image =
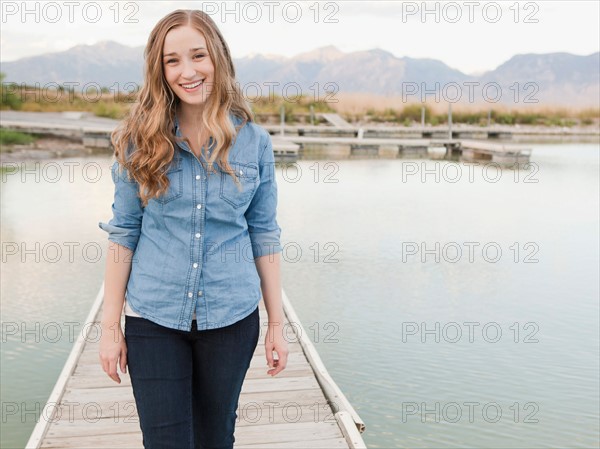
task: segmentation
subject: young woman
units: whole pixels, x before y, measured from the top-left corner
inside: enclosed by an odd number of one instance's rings
[[[264,342],[269,375],[274,376],[286,367],[288,348],[282,331],[284,318],[280,282],[280,229],[276,220],[277,192],[272,145],[269,134],[255,123],[235,81],[235,71],[228,47],[212,18],[200,11],[176,10],[160,20],[150,34],[145,51],[144,83],[137,103],[112,137],[116,159],[111,169],[115,186],[112,220],[98,225],[109,234],[109,253],[106,263],[101,343],[99,356],[103,370],[119,384],[118,365],[124,374],[128,366],[145,448],[232,448],[240,391],[260,334],[258,304],[262,295],[269,319]],[[120,317],[125,304],[125,333],[121,332]]]

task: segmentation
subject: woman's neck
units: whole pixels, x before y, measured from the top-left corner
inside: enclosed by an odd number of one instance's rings
[[[201,110],[197,109],[193,110],[183,107],[185,105],[179,105],[176,112],[178,118],[180,131],[183,137],[188,139],[192,151],[198,158],[202,158],[202,146],[208,146],[209,137],[207,130],[201,128]]]
[[[195,107],[180,103],[177,108],[176,112],[180,125],[184,127],[189,130],[198,130],[200,126],[203,108]]]

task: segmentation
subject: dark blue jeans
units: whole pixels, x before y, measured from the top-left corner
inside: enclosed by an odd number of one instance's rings
[[[259,312],[258,307],[250,315],[231,325],[222,328],[198,331],[194,320],[191,331],[181,331],[165,327],[143,318],[125,315],[125,336],[127,347],[128,369],[131,380],[143,437],[143,444],[146,449],[176,449],[199,448],[204,449],[233,448],[235,424],[241,388],[259,338]]]

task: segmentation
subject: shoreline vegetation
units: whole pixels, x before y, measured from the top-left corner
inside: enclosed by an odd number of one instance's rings
[[[78,157],[96,154],[107,154],[107,150],[86,147],[81,142],[64,137],[51,135],[34,135],[13,130],[0,128],[0,163],[42,160],[70,157]]]
[[[361,93],[343,93],[339,92],[297,96],[285,98],[277,95],[256,97],[246,96],[259,124],[279,124],[282,111],[287,125],[321,124],[326,121],[319,117],[318,113],[336,113],[355,126],[420,126],[423,118],[426,125],[435,126],[448,124],[448,105],[446,101],[407,102],[398,97],[386,97]],[[96,116],[119,120],[125,117],[136,97],[136,93],[116,92],[107,87],[92,86],[81,92],[61,86],[41,88],[37,86],[17,85],[2,82],[6,75],[0,72],[0,110],[17,110],[27,112],[58,112],[75,111],[91,113]],[[452,105],[452,123],[478,126],[499,125],[516,125],[573,127],[600,126],[600,107],[571,108],[558,105],[543,105],[523,101],[510,107],[497,103],[457,103]]]
[[[322,100],[307,96],[297,97],[291,101],[279,96],[246,98],[254,113],[256,122],[261,125],[278,125],[283,114],[286,125],[296,126],[309,125],[326,125],[326,120],[319,114],[326,113],[336,113],[355,127],[391,127],[420,128],[423,120],[425,127],[448,126],[448,103],[403,103],[400,98],[388,98],[365,94],[339,94],[325,95]],[[488,104],[452,104],[452,126],[459,128],[463,126],[487,127],[497,125],[510,128],[532,128],[541,131],[540,135],[556,135],[556,130],[570,130],[578,135],[578,131],[593,130],[600,128],[600,108],[569,108],[561,106],[520,105],[510,108],[503,105]],[[125,117],[136,97],[134,93],[112,92],[107,88],[91,88],[83,93],[61,87],[40,89],[33,86],[19,86],[18,90],[2,82],[4,75],[0,73],[0,110],[11,110],[27,112],[64,112],[71,111],[84,112],[95,116],[119,120]],[[106,153],[106,149],[87,148],[81,142],[67,138],[50,135],[30,135],[8,129],[0,129],[0,157],[2,161],[11,160],[42,159]]]

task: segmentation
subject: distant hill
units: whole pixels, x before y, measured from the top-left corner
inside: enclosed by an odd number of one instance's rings
[[[600,99],[600,53],[596,52],[587,56],[580,56],[567,53],[533,54],[516,55],[492,71],[482,74],[478,79],[483,83],[494,80],[503,86],[510,86],[517,82],[522,86],[532,81],[538,84],[540,91],[536,96],[545,101],[540,103],[551,103],[569,106],[587,105],[599,107]],[[534,89],[528,88],[521,91],[522,95],[533,93]]]
[[[121,86],[128,82],[140,83],[142,78],[143,47],[128,47],[113,41],[103,41],[93,45],[78,45],[66,51],[27,57],[14,61],[1,63],[1,71],[6,74],[5,82],[12,82],[43,85],[52,82],[60,84],[72,82],[77,83],[81,86],[89,82],[94,82],[107,87],[117,83]]]
[[[483,100],[483,85],[487,86],[488,102],[493,104],[498,89],[496,83],[500,86],[501,99],[498,103],[507,105],[514,104],[515,89],[519,90],[519,105],[529,95],[530,100],[538,99],[538,105],[591,106],[600,107],[600,52],[585,56],[562,53],[516,55],[495,69],[478,75],[468,75],[435,59],[399,57],[381,49],[344,53],[331,45],[290,57],[257,54],[235,60],[237,78],[251,96],[255,91],[248,83],[256,83],[261,87],[263,94],[267,96],[269,83],[274,83],[274,91],[279,94],[286,83],[296,83],[303,93],[313,95],[317,88],[322,98],[326,83],[333,83],[342,93],[362,93],[387,96],[400,96],[411,88],[418,90],[406,98],[409,102],[418,101],[423,90],[436,90],[442,103],[452,100],[458,92],[455,83],[462,89],[462,99],[468,100],[468,83],[481,83],[473,88],[475,104]],[[117,84],[122,90],[127,82],[142,83],[143,47],[128,47],[112,41],[104,41],[93,45],[78,45],[66,51],[24,58],[14,61],[2,63],[0,70],[7,74],[5,82],[36,84],[76,82],[80,86],[92,82],[108,87]],[[296,90],[289,84],[287,94],[293,96]],[[435,96],[430,92],[426,100],[433,101]]]

